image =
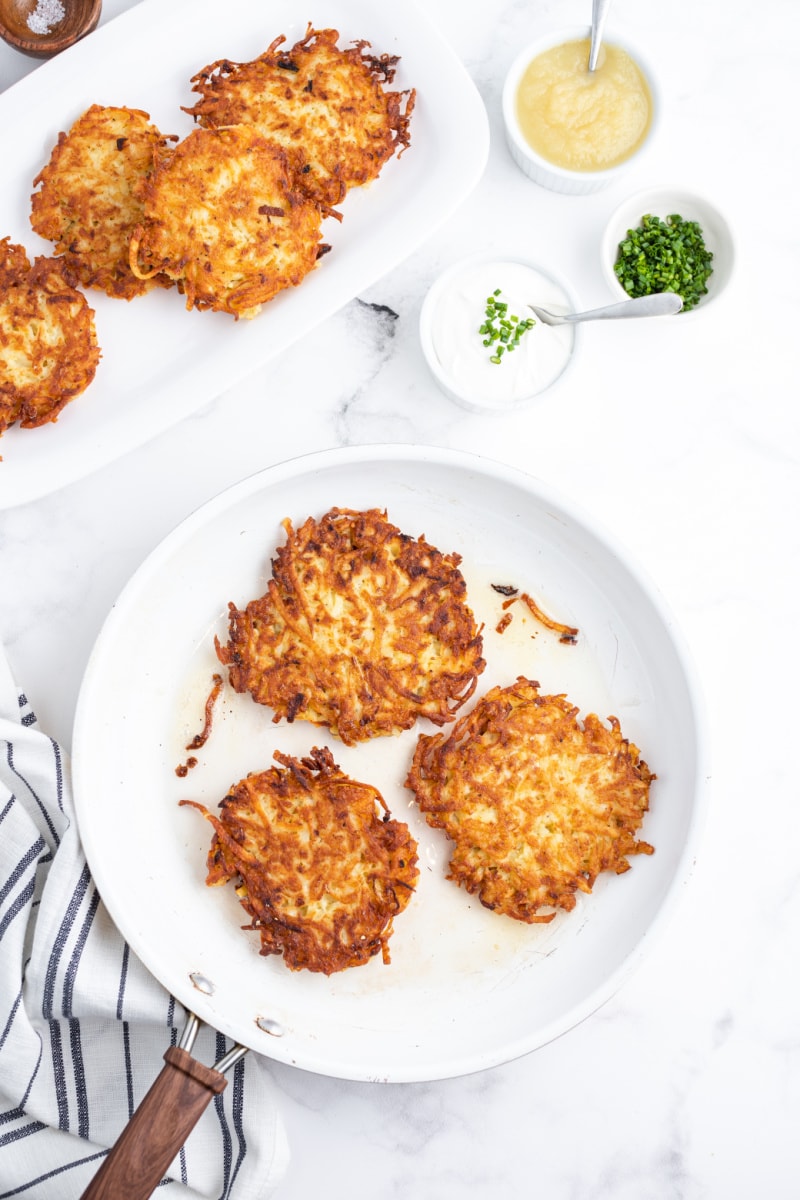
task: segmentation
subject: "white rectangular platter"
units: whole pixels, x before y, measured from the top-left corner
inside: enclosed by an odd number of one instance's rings
[[[333,247],[301,286],[278,295],[254,321],[235,321],[225,313],[187,312],[178,291],[152,293],[128,303],[89,291],[103,357],[92,385],[63,410],[58,422],[36,429],[10,428],[0,440],[0,509],[27,502],[83,477],[153,437],[249,375],[402,261],[451,213],[481,177],[488,152],[488,118],[478,93],[455,53],[413,2],[390,6],[359,0],[320,0],[301,10],[287,0],[266,4],[251,0],[144,0],[61,55],[45,63],[0,96],[0,153],[4,166],[0,205],[0,235],[24,245],[30,256],[52,254],[53,246],[33,233],[29,222],[32,185],[58,138],[93,103],[144,109],[163,134],[187,135],[194,123],[180,108],[194,102],[189,80],[198,70],[222,57],[249,62],[282,33],[290,44],[304,35],[309,19],[317,28],[336,27],[342,47],[363,37],[376,52],[401,56],[392,89],[416,89],[417,99],[411,123],[411,146],[401,157],[392,158],[372,186],[352,190],[341,206],[343,221],[325,220],[322,237]]]

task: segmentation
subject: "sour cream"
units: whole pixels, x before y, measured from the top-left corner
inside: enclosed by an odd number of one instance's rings
[[[568,325],[550,327],[538,321],[522,335],[513,351],[506,350],[499,363],[490,361],[497,348],[484,346],[485,335],[478,332],[485,319],[488,298],[499,288],[497,299],[508,305],[506,314],[523,320],[534,317],[528,305],[533,302],[556,312],[572,311],[571,301],[562,287],[547,275],[533,267],[517,261],[485,259],[453,267],[435,283],[423,306],[421,325],[423,344],[432,371],[445,392],[466,407],[478,410],[509,411],[544,391],[560,377],[574,353],[575,327]]]

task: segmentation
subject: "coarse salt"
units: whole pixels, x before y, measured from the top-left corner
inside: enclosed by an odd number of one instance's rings
[[[51,32],[53,28],[59,24],[65,15],[65,10],[61,0],[38,0],[35,10],[28,15],[27,22],[28,28],[37,35],[45,35]]]

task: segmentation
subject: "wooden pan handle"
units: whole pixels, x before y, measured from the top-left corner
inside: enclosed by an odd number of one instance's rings
[[[221,1073],[198,1062],[185,1049],[176,1046],[168,1048],[164,1055],[166,1064],[111,1150],[97,1174],[82,1195],[81,1200],[148,1200],[213,1096],[223,1091],[228,1082]]]

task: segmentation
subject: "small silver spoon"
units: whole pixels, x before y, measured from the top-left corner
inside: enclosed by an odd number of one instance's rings
[[[592,73],[596,68],[607,11],[610,6],[610,0],[593,0],[591,34],[590,49],[588,69]]]
[[[682,298],[678,294],[670,292],[663,292],[635,298],[581,313],[565,314],[557,314],[539,306],[527,305],[544,324],[556,326],[566,323],[576,323],[592,320],[628,318],[677,314],[683,306]]]

